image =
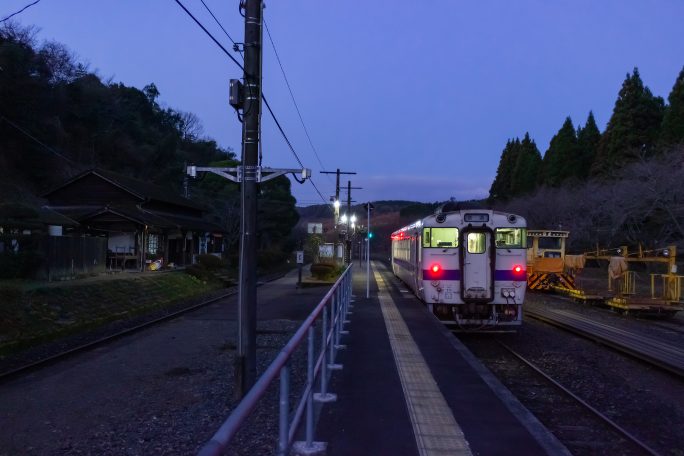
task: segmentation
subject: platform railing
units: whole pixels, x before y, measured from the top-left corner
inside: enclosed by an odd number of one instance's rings
[[[340,344],[340,336],[348,333],[343,329],[350,307],[352,292],[352,265],[350,264],[328,292],[314,309],[218,430],[199,452],[198,456],[219,456],[223,454],[228,445],[266,393],[268,388],[279,375],[280,380],[279,397],[279,429],[277,454],[283,456],[289,454],[295,434],[306,411],[305,441],[295,443],[295,449],[305,455],[322,450],[325,444],[314,441],[314,401],[325,403],[336,400],[336,395],[328,392],[328,383],[329,371],[342,368],[335,361],[338,350],[345,347]],[[307,343],[307,381],[290,421],[290,359],[306,339]],[[315,347],[315,325],[320,321],[321,330],[321,342],[317,357]],[[317,377],[319,381],[319,393],[314,392]]]

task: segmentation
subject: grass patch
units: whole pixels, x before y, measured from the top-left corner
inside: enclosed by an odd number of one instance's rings
[[[184,300],[221,288],[221,283],[217,281],[202,281],[182,272],[172,272],[155,275],[61,286],[52,285],[27,289],[15,284],[3,284],[0,288],[0,357],[22,349],[62,337],[93,329],[110,322],[132,318],[159,309],[173,306]]]

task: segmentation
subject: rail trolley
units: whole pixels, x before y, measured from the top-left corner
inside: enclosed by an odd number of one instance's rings
[[[478,209],[436,213],[392,233],[392,267],[394,274],[404,282],[428,307],[439,319],[455,323],[463,327],[518,326],[522,320],[522,308],[526,287],[526,222],[524,218],[514,214]]]

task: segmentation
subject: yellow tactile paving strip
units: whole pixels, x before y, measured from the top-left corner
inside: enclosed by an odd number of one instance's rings
[[[381,291],[378,296],[399,375],[420,456],[455,455],[472,455],[468,444],[446,401],[434,379],[427,364],[419,350],[393,300],[389,294]],[[385,289],[386,284],[378,272],[374,270],[374,276],[380,290]]]

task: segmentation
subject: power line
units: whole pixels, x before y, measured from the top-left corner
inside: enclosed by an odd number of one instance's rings
[[[299,157],[279,122],[265,96],[262,91],[262,98],[269,112],[286,143],[295,157],[297,161],[302,168],[306,168],[305,167]],[[311,178],[309,180],[323,201],[326,202],[324,197]]]
[[[216,17],[212,11],[205,2],[204,0],[200,0],[201,2],[217,24],[228,38],[233,44],[235,46],[239,45],[233,40],[233,39],[223,26],[219,20]],[[242,52],[238,50],[238,51],[242,56]]]
[[[244,68],[227,50],[204,26],[179,0],[175,0],[175,1],[209,37],[240,69],[244,70]],[[262,91],[262,98],[271,116],[289,148],[302,168],[306,168],[303,164],[279,122]],[[314,180],[308,179],[312,184],[323,201],[327,202],[313,181]],[[213,18],[218,21],[212,13]]]
[[[59,157],[75,165],[80,166],[80,164],[71,159],[47,145],[42,142],[29,133],[13,122],[4,116],[0,114],[0,120],[3,120],[20,132],[31,139],[35,142],[54,154]]]
[[[278,62],[285,81],[287,86],[301,123],[304,130],[309,143],[322,169],[326,168],[323,164],[312,141],[307,128],[305,124],[288,79],[278,53],[271,34],[265,19],[264,20],[264,25],[266,29],[269,40],[273,48],[276,58]]]
[[[40,2],[42,0],[37,0],[25,6],[17,12],[13,13],[6,17],[1,20],[0,19],[0,23],[4,22],[17,15],[21,13],[30,7]]]
[[[244,71],[244,67],[228,52],[225,48],[204,26],[179,0],[174,0],[193,20],[209,37],[237,66]]]

